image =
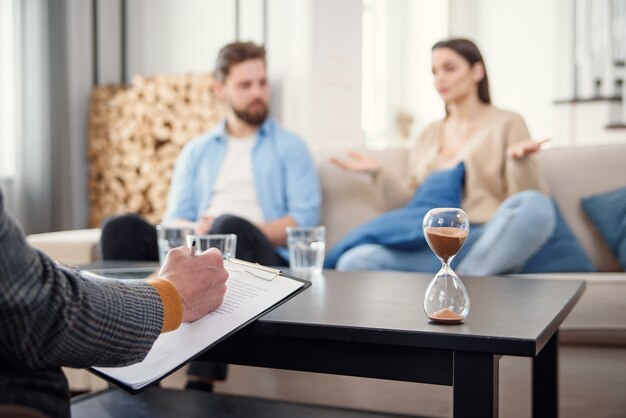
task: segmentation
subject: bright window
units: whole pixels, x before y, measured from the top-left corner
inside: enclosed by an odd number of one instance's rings
[[[17,117],[16,106],[16,85],[17,81],[15,67],[16,60],[15,16],[14,0],[0,0],[0,61],[3,65],[0,65],[0,96],[0,177],[14,177],[16,165],[16,121]]]
[[[362,126],[367,148],[385,148],[402,146],[409,137],[413,118],[411,83],[412,73],[410,59],[412,55],[411,50],[413,44],[411,28],[413,24],[410,16],[414,8],[409,0],[388,1],[384,0],[363,0],[362,31]]]
[[[388,89],[387,60],[381,58],[387,54],[387,2],[378,0],[363,0],[362,33],[362,107],[361,112],[362,128],[365,136],[366,146],[370,148],[378,148],[386,146],[390,134],[387,119]]]
[[[443,106],[433,86],[431,70],[431,47],[435,42],[448,37],[448,2],[427,0],[362,0],[362,127],[367,148],[391,148],[405,146],[429,123],[443,116]]]

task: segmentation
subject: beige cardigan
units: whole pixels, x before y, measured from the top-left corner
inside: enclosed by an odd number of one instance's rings
[[[508,197],[523,190],[534,189],[546,192],[547,188],[540,178],[535,157],[531,155],[521,159],[512,159],[506,156],[506,150],[510,145],[530,138],[530,134],[522,117],[515,113],[491,106],[482,126],[475,131],[454,160],[446,163],[446,167],[453,167],[461,161],[465,161],[466,171],[465,186],[462,205],[472,223],[484,223],[492,217],[501,203]],[[374,182],[391,209],[406,204],[421,182],[432,172],[445,167],[437,166],[444,120],[439,120],[429,125],[417,139],[409,154],[408,161],[408,178],[401,180],[383,168],[374,177]]]

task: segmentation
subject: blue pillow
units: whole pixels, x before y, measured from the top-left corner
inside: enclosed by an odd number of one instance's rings
[[[593,224],[601,234],[613,254],[624,270],[626,270],[626,187],[613,191],[588,197],[582,199],[582,205],[583,209]]]
[[[438,207],[460,207],[461,197],[465,175],[465,165],[461,163],[454,168],[435,172],[424,180],[410,201],[405,207],[388,212],[350,232],[327,253],[325,260],[325,268],[334,268],[340,256],[350,249],[363,244],[380,244],[392,248],[406,250],[417,250],[427,245],[423,235],[422,226],[423,218],[429,210]]]
[[[595,271],[595,267],[586,254],[567,224],[555,202],[553,200],[556,216],[556,225],[553,233],[544,246],[539,250],[530,258],[522,269],[521,273],[573,272],[591,272]]]

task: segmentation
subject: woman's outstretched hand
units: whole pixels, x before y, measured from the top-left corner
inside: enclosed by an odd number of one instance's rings
[[[356,152],[349,152],[347,160],[335,157],[330,157],[330,162],[344,170],[353,172],[375,174],[380,170],[380,163],[375,159]]]
[[[511,145],[507,150],[507,157],[515,159],[521,159],[527,156],[535,153],[540,150],[542,145],[551,139],[546,139],[538,141],[534,141],[530,139]]]

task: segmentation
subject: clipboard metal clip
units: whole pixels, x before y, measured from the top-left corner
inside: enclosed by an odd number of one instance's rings
[[[272,281],[274,278],[282,273],[281,270],[276,269],[268,267],[262,265],[257,263],[253,263],[238,259],[234,258],[229,258],[225,260],[225,266],[226,270],[233,271],[241,271],[246,273],[254,277],[269,281]],[[233,266],[229,266],[228,263],[235,265]]]

